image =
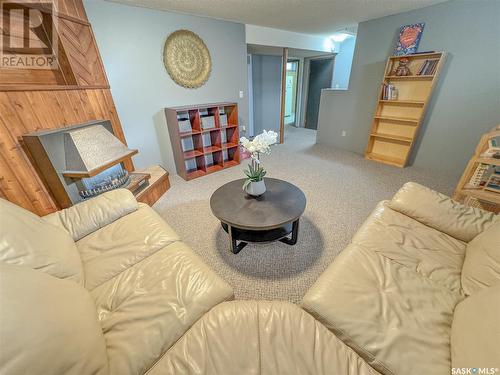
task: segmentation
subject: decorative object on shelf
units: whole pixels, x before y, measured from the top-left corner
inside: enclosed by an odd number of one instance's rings
[[[164,48],[164,65],[171,78],[178,84],[183,87],[190,88],[197,88],[203,86],[209,78],[212,66],[211,57],[208,48],[200,37],[196,34],[188,30],[177,30],[168,36]]]
[[[402,26],[399,31],[398,40],[394,53],[397,56],[401,55],[414,54],[417,52],[421,37],[425,24],[426,23],[418,23]]]
[[[488,140],[488,147],[486,151],[481,154],[481,157],[487,157],[485,158],[491,157],[496,158],[500,158],[500,150],[499,143],[500,137],[497,138],[492,138]],[[499,156],[494,156],[497,155]]]
[[[260,154],[270,154],[270,147],[277,142],[278,133],[271,131],[264,130],[262,133],[250,140],[245,137],[240,138],[240,143],[243,148],[251,154],[251,163],[245,173],[247,177],[243,185],[243,190],[252,196],[261,196],[266,190],[265,184],[263,179],[266,174],[266,172],[261,165],[260,158]]]
[[[482,136],[456,188],[453,199],[472,207],[477,207],[497,213],[500,213],[500,160],[493,157],[494,154],[487,152],[497,146],[500,135],[500,125],[498,125]]]
[[[412,75],[412,74],[408,66],[407,66],[410,60],[408,58],[404,57],[403,56],[400,60],[399,58],[399,65],[398,65],[393,73],[393,75],[398,76],[408,76]]]
[[[402,167],[406,166],[411,151],[420,126],[424,118],[426,109],[437,81],[445,56],[445,52],[434,52],[436,53],[417,54],[402,56],[392,56],[388,58],[379,94],[377,106],[374,115],[364,158],[395,166]],[[432,74],[420,75],[413,75],[430,60],[437,62],[433,66]],[[400,68],[401,62],[414,74],[397,76],[396,71]]]

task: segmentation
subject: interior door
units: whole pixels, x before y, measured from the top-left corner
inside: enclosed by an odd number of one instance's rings
[[[305,127],[311,129],[317,129],[321,90],[325,88],[330,88],[332,82],[334,63],[334,58],[326,58],[324,59],[314,59],[310,61],[309,74],[309,81],[307,101],[306,114]]]

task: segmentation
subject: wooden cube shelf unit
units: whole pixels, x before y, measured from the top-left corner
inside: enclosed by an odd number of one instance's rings
[[[421,123],[444,61],[445,52],[436,52],[399,56],[392,56],[388,58],[383,80],[379,94],[379,98],[373,119],[365,154],[365,158],[391,165],[402,167],[406,165]],[[401,58],[409,58],[408,66],[412,75],[406,76],[395,76],[394,72]],[[427,75],[418,75],[420,70],[427,61],[437,61],[433,74]],[[393,85],[398,91],[397,99],[384,98],[384,85]]]
[[[184,180],[189,180],[240,164],[238,118],[238,109],[236,103],[214,103],[200,105],[166,108],[165,113],[177,172]]]

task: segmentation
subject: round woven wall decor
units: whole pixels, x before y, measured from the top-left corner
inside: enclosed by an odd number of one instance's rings
[[[210,54],[207,47],[201,38],[196,34],[188,30],[177,30],[169,35],[165,43],[164,50],[164,65],[171,78],[179,85],[188,88],[198,88],[205,84],[210,75],[212,64]]]

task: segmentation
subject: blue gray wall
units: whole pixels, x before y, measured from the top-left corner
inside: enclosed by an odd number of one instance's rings
[[[349,84],[349,80],[353,59],[356,37],[349,37],[340,44],[339,53],[335,57],[335,62],[333,79],[333,83],[332,87],[335,89],[347,89]]]
[[[253,96],[253,111],[254,135],[258,135],[263,130],[273,130],[279,133],[280,123],[281,77],[281,56],[260,55],[252,54],[252,74]]]
[[[392,54],[398,29],[402,25],[420,22],[426,23],[419,49],[420,51],[433,50],[449,52],[447,58],[418,137],[412,160],[414,165],[457,176],[461,175],[481,135],[500,122],[500,21],[500,0],[455,0],[417,10],[365,22],[359,24],[353,66],[348,91],[324,91],[322,95],[319,130],[317,136],[317,142],[360,153],[364,152],[387,57]],[[342,130],[347,130],[347,137],[341,137]]]
[[[84,4],[94,31],[126,138],[130,147],[139,149],[139,154],[133,158],[137,166],[141,167],[153,164],[163,164],[172,174],[175,170],[170,142],[163,113],[165,107],[226,101],[238,101],[240,125],[246,125],[248,117],[246,47],[244,25],[207,18],[191,16],[117,4],[105,1],[85,0]],[[204,41],[210,52],[212,60],[212,70],[210,78],[205,85],[198,89],[186,89],[174,83],[165,70],[162,59],[164,42],[170,33],[179,29],[188,29],[198,34]],[[245,98],[239,99],[239,90],[244,92]]]

